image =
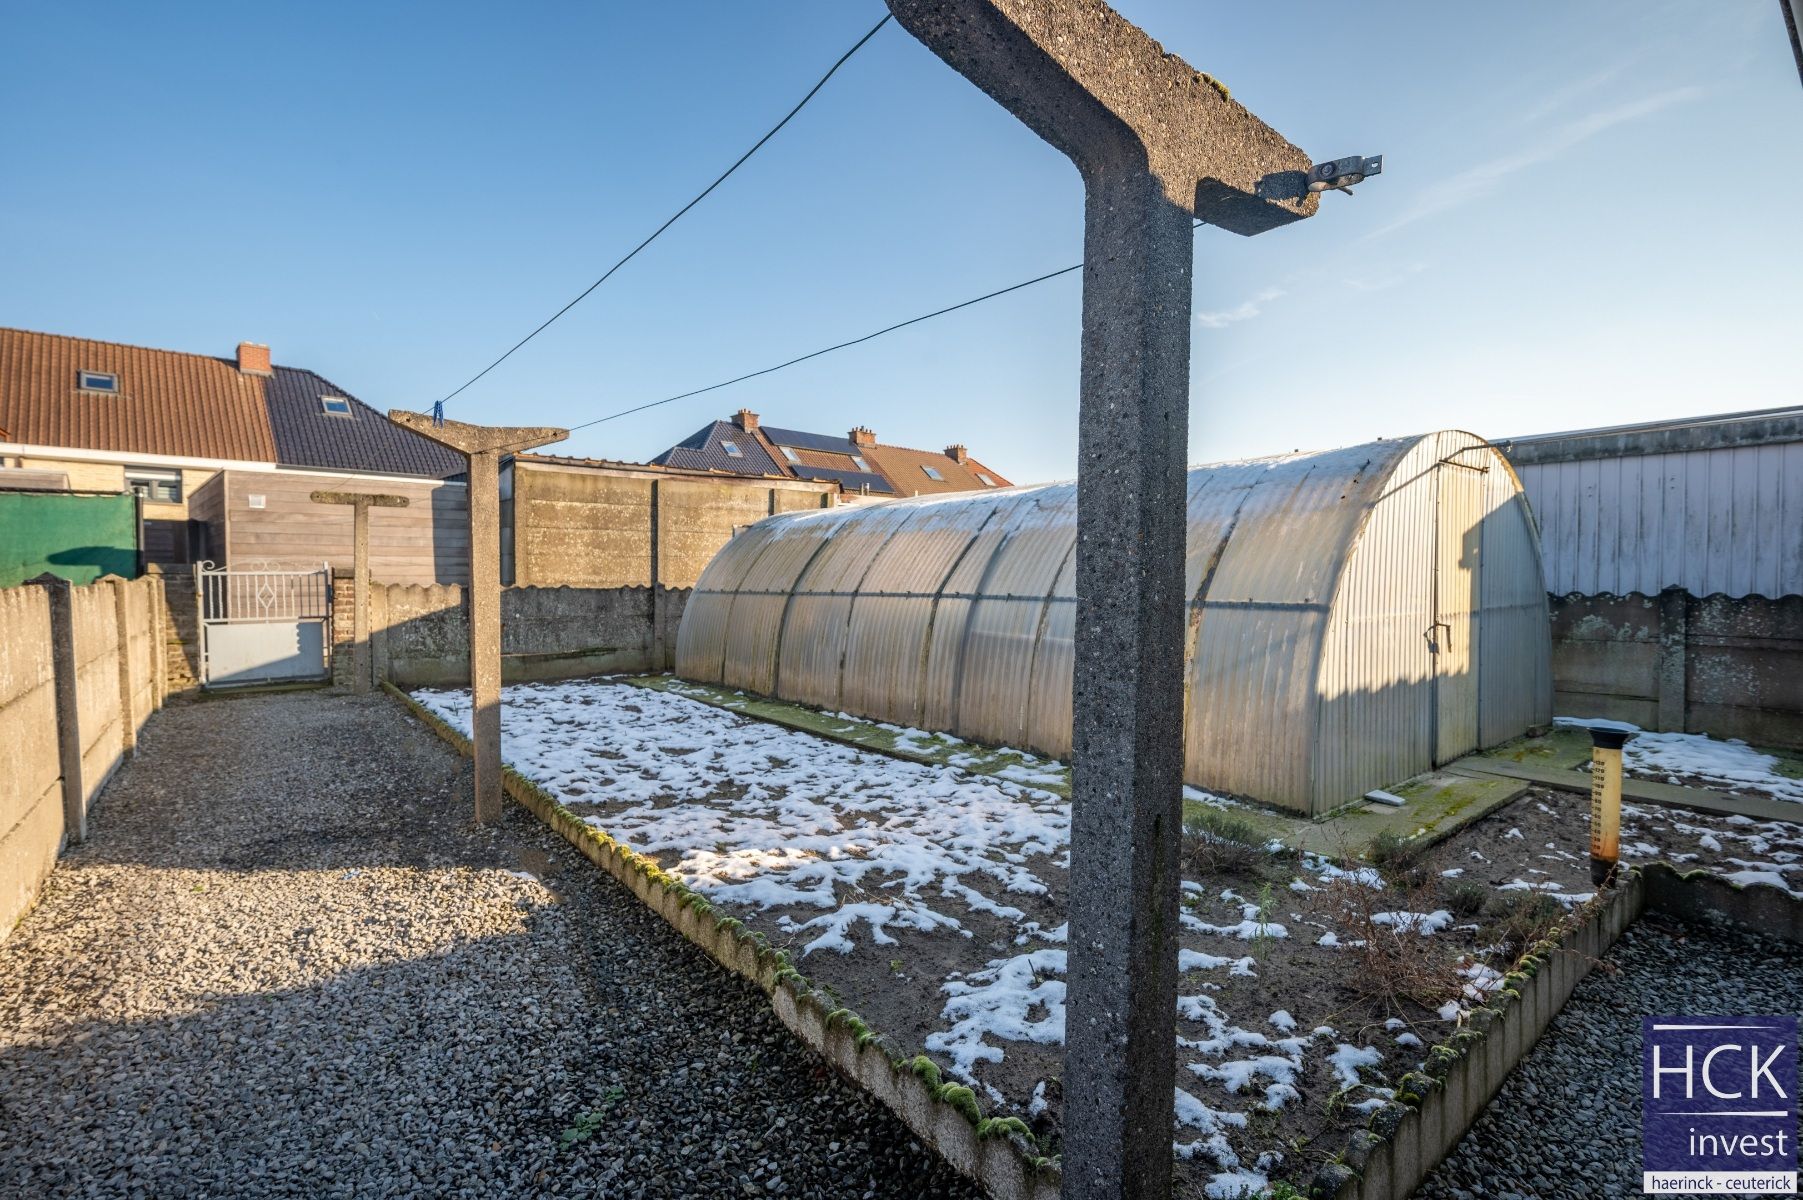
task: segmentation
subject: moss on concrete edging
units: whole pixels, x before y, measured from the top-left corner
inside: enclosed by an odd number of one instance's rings
[[[623,885],[723,967],[753,982],[767,995],[779,1020],[807,1045],[889,1109],[954,1168],[977,1181],[997,1200],[1056,1200],[1061,1183],[1056,1164],[1038,1156],[1028,1128],[1016,1118],[984,1118],[970,1088],[942,1081],[937,1066],[923,1055],[908,1058],[797,971],[788,955],[732,917],[723,916],[702,896],[659,865],[582,820],[535,783],[506,766],[502,774],[506,793]],[[470,740],[390,682],[382,688],[460,754],[470,755]]]
[[[1611,893],[1557,939],[1545,939],[1531,946],[1484,1007],[1473,1010],[1452,1037],[1431,1049],[1423,1070],[1406,1074],[1396,1087],[1397,1102],[1376,1110],[1367,1129],[1355,1131],[1338,1160],[1319,1169],[1307,1193],[1316,1200],[1405,1200],[1463,1137],[1513,1069],[1527,1055],[1578,985],[1626,929],[1649,909],[1692,920],[1701,917],[1742,924],[1783,940],[1803,941],[1803,903],[1770,884],[1739,885],[1704,870],[1681,874],[1665,863],[1624,872]]]

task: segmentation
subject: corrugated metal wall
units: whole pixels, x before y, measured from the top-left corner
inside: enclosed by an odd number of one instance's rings
[[[1197,785],[1316,813],[1432,766],[1437,735],[1451,757],[1515,735],[1552,715],[1546,602],[1532,523],[1509,465],[1478,437],[1450,432],[1327,452],[1193,469],[1188,484],[1185,776]],[[677,648],[677,672],[690,678],[1062,757],[1070,754],[1076,487],[1056,485],[771,517],[731,541],[706,569],[685,611]],[[1435,636],[1437,587],[1462,588],[1451,625]]]
[[[1548,586],[1555,594],[1656,594],[1668,587],[1681,587],[1696,596],[1756,594],[1771,598],[1803,593],[1803,441],[1529,464],[1519,471],[1541,528]]]

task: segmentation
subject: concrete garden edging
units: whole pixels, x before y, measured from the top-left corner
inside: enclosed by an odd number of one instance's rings
[[[767,995],[778,1018],[798,1038],[889,1109],[955,1169],[975,1180],[998,1200],[1058,1200],[1061,1176],[1055,1163],[1038,1155],[1029,1130],[1018,1118],[984,1118],[972,1089],[943,1081],[936,1065],[924,1055],[909,1057],[797,972],[788,955],[732,917],[723,916],[701,895],[646,856],[632,850],[582,820],[529,779],[504,766],[503,785],[506,793],[623,885],[722,966],[752,982]],[[460,754],[470,756],[471,741],[386,680],[382,688]]]
[[[1707,871],[1681,873],[1663,862],[1624,872],[1610,895],[1557,941],[1547,939],[1533,946],[1486,1005],[1470,1012],[1466,1026],[1429,1052],[1424,1069],[1406,1074],[1397,1086],[1397,1102],[1375,1111],[1367,1129],[1354,1132],[1339,1160],[1318,1170],[1307,1193],[1313,1200],[1405,1200],[1466,1134],[1510,1073],[1530,1051],[1577,986],[1627,928],[1649,910],[1688,920],[1725,920],[1783,940],[1803,943],[1803,902],[1768,884],[1739,885]]]

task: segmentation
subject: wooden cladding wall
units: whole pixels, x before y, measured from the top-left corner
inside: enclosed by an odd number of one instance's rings
[[[460,483],[348,477],[324,473],[227,471],[222,474],[222,536],[214,550],[223,549],[223,562],[236,567],[267,560],[291,564],[326,563],[337,568],[351,566],[353,553],[353,514],[347,506],[315,504],[310,497],[315,490],[359,491],[407,496],[411,504],[404,508],[373,508],[370,512],[370,565],[373,578],[381,582],[413,585],[460,584],[467,580],[469,547],[466,487]]]

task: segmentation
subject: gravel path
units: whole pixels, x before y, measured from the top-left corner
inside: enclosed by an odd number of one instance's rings
[[[1722,927],[1688,928],[1648,916],[1625,933],[1605,959],[1619,971],[1593,970],[1455,1150],[1415,1193],[1416,1200],[1584,1200],[1641,1195],[1641,1017],[1649,1015],[1785,1015],[1797,1012],[1798,953],[1796,947]]]
[[[39,906],[0,947],[0,1196],[346,1196],[867,1197],[976,1196],[896,1122],[791,1040],[756,990],[716,966],[519,808],[492,830],[472,829],[467,767],[388,700],[295,692],[177,706],[153,718],[136,759],[110,784],[93,813],[91,841],[63,858]]]

